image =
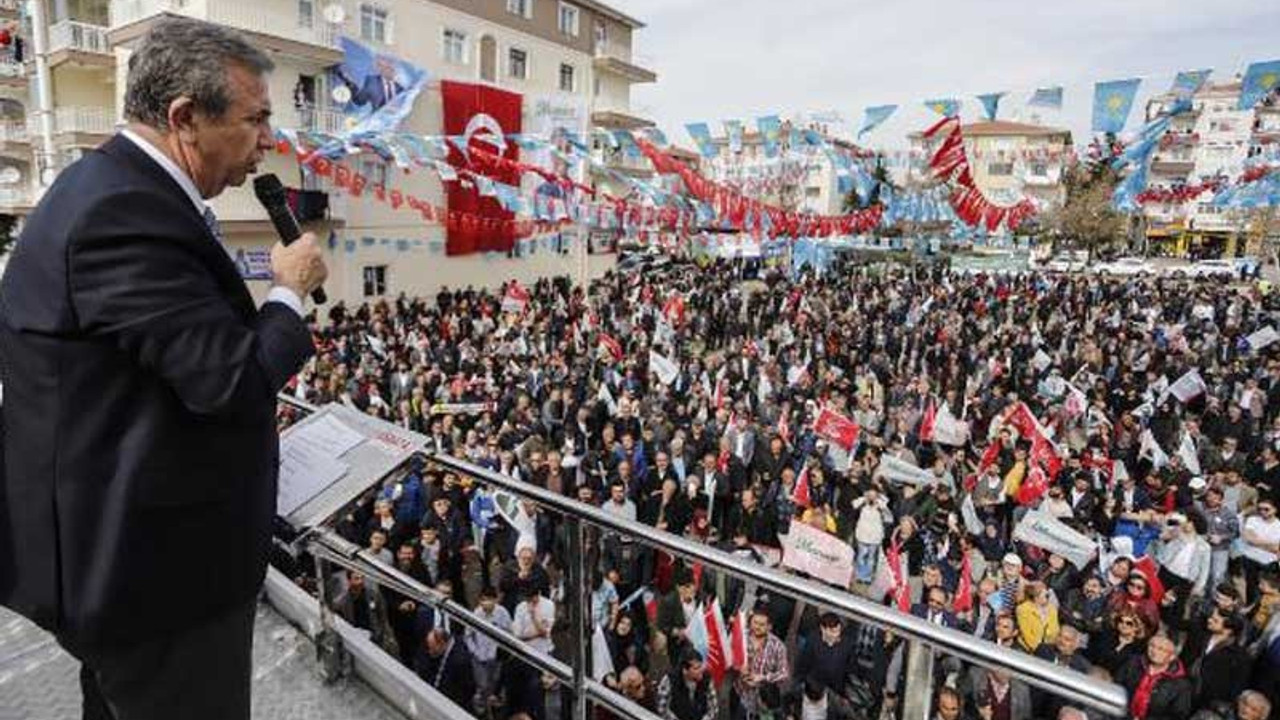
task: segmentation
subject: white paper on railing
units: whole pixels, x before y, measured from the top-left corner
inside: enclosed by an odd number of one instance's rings
[[[287,516],[345,475],[349,467],[311,443],[299,442],[295,443],[286,441],[281,448],[277,502],[277,515]]]
[[[339,459],[365,441],[366,437],[332,414],[325,414],[298,425],[282,436],[281,442],[277,507],[277,515],[287,516],[344,476],[350,467]]]
[[[317,456],[325,456],[331,459],[339,458],[355,447],[365,441],[365,437],[360,433],[347,426],[343,421],[331,415],[324,415],[311,422],[299,426],[287,435],[284,441],[285,446],[302,445],[310,446]]]

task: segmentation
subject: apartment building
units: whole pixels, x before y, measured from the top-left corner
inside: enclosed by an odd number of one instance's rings
[[[803,142],[792,147],[792,125],[790,120],[782,122],[779,140],[780,153],[772,158],[768,157],[762,135],[757,131],[744,131],[736,148],[726,134],[711,137],[715,155],[702,161],[703,172],[712,179],[732,185],[767,204],[798,212],[822,215],[843,214],[845,193],[841,193],[838,170],[823,148]],[[807,123],[800,129],[813,131],[823,138],[836,152],[855,154],[862,151],[854,143],[832,136],[830,126],[820,123]]]
[[[347,120],[332,100],[331,69],[344,60],[339,41],[343,36],[426,70],[428,79],[400,131],[435,136],[443,132],[442,79],[494,86],[521,95],[522,130],[527,133],[566,128],[588,137],[593,129],[637,129],[652,123],[630,109],[630,86],[656,80],[656,74],[632,54],[632,39],[643,23],[596,0],[97,0],[34,0],[47,9],[53,154],[46,158],[34,79],[33,42],[25,42],[25,57],[17,59],[0,47],[0,213],[25,215],[40,196],[42,167],[54,172],[112,135],[121,115],[125,73],[131,50],[150,27],[167,14],[190,16],[239,29],[276,61],[270,84],[276,126],[333,133],[343,129]],[[329,251],[329,297],[353,302],[405,292],[432,294],[442,286],[492,285],[512,276],[528,281],[547,275],[602,271],[613,259],[604,256],[585,258],[549,251],[515,259],[491,254],[445,257],[445,228],[403,208],[350,196],[326,180],[302,173],[293,155],[271,155],[262,170],[276,173],[309,210],[304,225],[319,235]],[[212,202],[232,253],[258,258],[276,239],[265,214],[247,187],[229,190]],[[447,205],[445,188],[435,173],[419,170],[406,173],[372,153],[349,156],[345,162],[369,180],[438,206]],[[32,41],[36,27],[28,18],[20,32]],[[256,296],[265,296],[267,282],[249,282]],[[601,161],[613,167],[630,162],[601,154]],[[609,176],[579,180],[607,184]],[[0,0],[0,20],[9,1]]]
[[[1192,109],[1174,117],[1150,163],[1148,188],[1158,199],[1143,205],[1149,246],[1154,254],[1177,257],[1231,257],[1258,252],[1240,240],[1248,229],[1244,215],[1212,206],[1214,182],[1235,182],[1243,172],[1247,161],[1271,159],[1280,163],[1280,108],[1274,95],[1252,110],[1237,109],[1241,82],[1208,83],[1192,97]],[[1175,97],[1166,93],[1149,101],[1145,112],[1149,121],[1165,110]]]
[[[1065,129],[1013,121],[997,120],[962,124],[961,131],[975,183],[993,203],[1011,206],[1025,197],[1043,207],[1059,205],[1067,199],[1063,172],[1072,152],[1072,135]],[[934,151],[933,143],[918,132],[910,135],[910,162],[906,175],[907,184],[931,184],[933,179],[927,164]]]

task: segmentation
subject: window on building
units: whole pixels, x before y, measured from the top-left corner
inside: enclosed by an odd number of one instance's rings
[[[457,64],[464,64],[468,61],[467,54],[467,37],[465,33],[457,30],[445,29],[443,33],[443,40],[442,53],[445,61]]]
[[[575,92],[575,69],[573,65],[567,64],[561,64],[559,75],[559,86],[562,91],[571,92]]]
[[[988,175],[995,176],[1008,176],[1013,174],[1013,163],[988,163]]]
[[[1039,177],[1044,177],[1048,175],[1047,168],[1047,164],[1043,162],[1032,162],[1030,165],[1030,174]]]
[[[559,5],[558,26],[561,33],[577,37],[579,34],[579,19],[580,15],[579,10],[576,6],[561,2]]]
[[[518,48],[509,48],[509,75],[514,78],[521,79],[526,79],[528,76],[528,55],[526,51]]]
[[[528,18],[532,18],[533,14],[533,0],[507,0],[507,8],[508,12]]]
[[[297,0],[298,20],[299,27],[306,28],[313,28],[315,23],[315,0]]]
[[[597,74],[593,80],[593,96],[598,97],[601,93],[601,82],[600,78]]]
[[[387,182],[387,164],[379,158],[374,157],[372,158],[364,158],[360,160],[358,167],[360,174],[364,176],[367,181],[369,187],[380,185],[385,187]]]
[[[387,286],[386,282],[387,266],[383,265],[363,266],[363,297],[375,297],[387,295]]]
[[[363,3],[360,7],[360,34],[362,39],[369,42],[375,42],[385,44],[389,42],[389,13],[387,9]]]

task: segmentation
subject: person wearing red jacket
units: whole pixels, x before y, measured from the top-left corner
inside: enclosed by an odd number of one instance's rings
[[[1129,715],[1136,720],[1173,720],[1189,717],[1192,711],[1193,687],[1182,663],[1177,657],[1174,643],[1168,636],[1160,634],[1150,638],[1145,656],[1133,657],[1115,676],[1115,681],[1129,691],[1130,696]]]

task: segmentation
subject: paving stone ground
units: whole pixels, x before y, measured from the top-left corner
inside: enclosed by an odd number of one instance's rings
[[[259,604],[255,628],[252,718],[261,720],[403,720],[403,716],[366,685],[352,676],[331,685],[322,682],[315,669],[314,648],[309,639],[268,605]],[[5,608],[0,608],[0,720],[78,720],[80,716],[79,664],[56,644],[51,636]]]

